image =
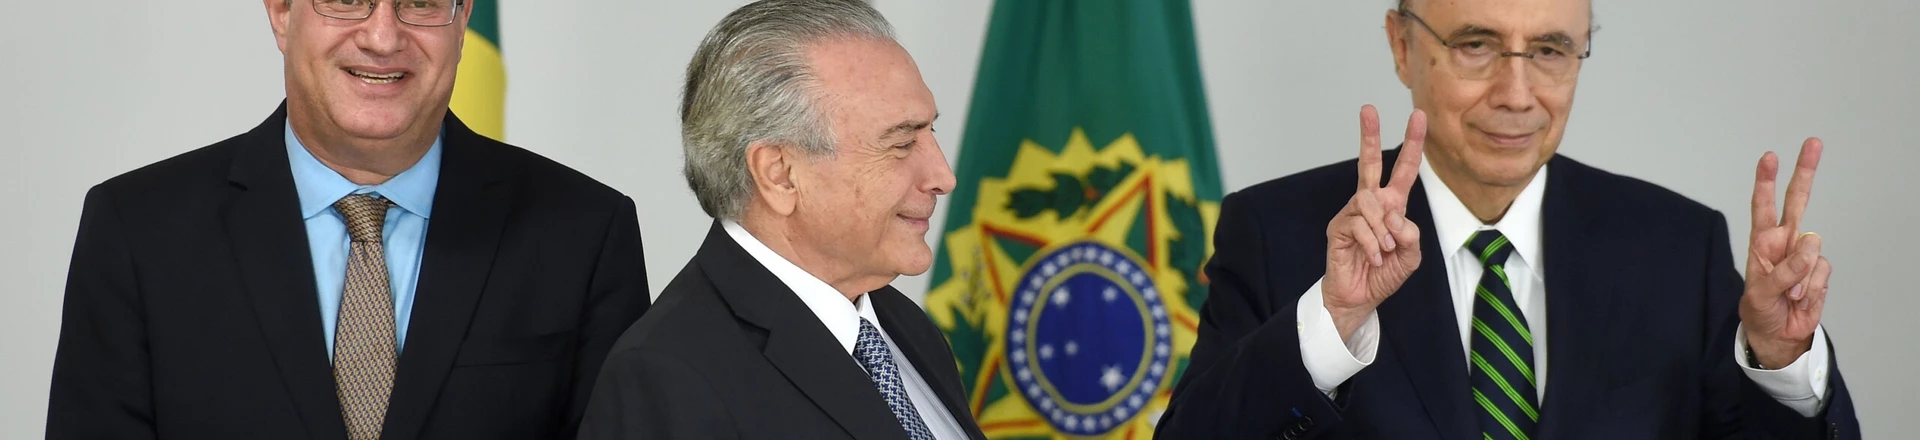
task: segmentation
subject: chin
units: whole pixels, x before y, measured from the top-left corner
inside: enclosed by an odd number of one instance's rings
[[[916,276],[927,272],[930,268],[932,263],[931,252],[924,244],[920,244],[917,249],[912,250],[904,255],[900,255],[893,260],[897,262],[896,270],[899,274],[909,276]]]
[[[342,130],[355,137],[373,139],[392,139],[404,135],[409,128],[409,123],[419,117],[414,109],[408,109],[393,103],[351,103],[343,105],[347,108],[335,112],[334,119],[336,123]]]
[[[1521,186],[1527,184],[1536,173],[1542,164],[1529,157],[1524,159],[1503,159],[1495,161],[1488,166],[1482,167],[1477,167],[1476,173],[1483,183],[1501,186]]]

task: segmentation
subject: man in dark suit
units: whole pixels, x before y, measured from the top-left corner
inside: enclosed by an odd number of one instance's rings
[[[950,191],[955,179],[931,131],[937,108],[911,57],[895,42],[885,18],[861,0],[762,0],[729,13],[705,38],[690,64],[683,97],[682,116],[687,178],[704,211],[716,219],[697,254],[662,292],[657,307],[619,338],[603,370],[581,428],[581,439],[985,439],[965,405],[962,383],[946,340],[917,305],[887,284],[900,275],[924,273],[933,258],[924,238],[938,196]]]
[[[1773,202],[1778,160],[1768,152],[1758,165],[1746,276],[1736,273],[1724,215],[1658,186],[1599,170],[1556,154],[1591,31],[1589,2],[1548,0],[1407,1],[1385,17],[1399,77],[1412,92],[1416,109],[1397,159],[1382,159],[1377,113],[1363,108],[1361,158],[1256,185],[1225,198],[1216,232],[1216,252],[1206,269],[1212,282],[1191,364],[1157,430],[1163,438],[1504,439],[1858,438],[1858,422],[1819,320],[1832,266],[1820,254],[1820,236],[1798,232],[1822,147],[1816,138],[1805,142],[1788,188],[1784,216],[1776,216]]]
[[[49,439],[527,439],[573,437],[599,366],[616,337],[649,306],[640,238],[633,201],[581,174],[524,150],[476,135],[447,111],[467,13],[454,2],[340,2],[328,0],[265,0],[270,23],[285,56],[287,99],[277,111],[248,133],[113,178],[89,191],[73,257],[53,375],[47,430]]]

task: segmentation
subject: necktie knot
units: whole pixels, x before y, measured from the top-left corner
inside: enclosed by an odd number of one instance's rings
[[[376,198],[366,194],[351,194],[337,201],[333,206],[343,217],[350,237],[353,242],[369,242],[378,243],[382,241],[382,230],[388,208],[395,205],[390,199]]]
[[[1476,255],[1483,266],[1502,265],[1512,253],[1513,247],[1509,240],[1497,230],[1490,229],[1477,231],[1467,242],[1468,249]]]
[[[875,326],[865,318],[860,318],[861,325],[854,350],[855,357],[869,373],[877,369],[888,368],[885,364],[891,364],[891,351]]]

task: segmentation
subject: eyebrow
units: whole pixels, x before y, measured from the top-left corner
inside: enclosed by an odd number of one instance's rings
[[[937,120],[940,116],[937,112],[932,120],[912,120],[904,121],[890,128],[881,135],[881,138],[888,138],[902,134],[916,132],[932,125],[933,121]]]
[[[1500,33],[1492,29],[1472,24],[1468,24],[1456,30],[1449,35],[1448,40],[1452,40],[1464,37],[1474,36],[1501,37]]]
[[[1572,45],[1574,41],[1567,33],[1556,31],[1534,37],[1529,40],[1530,42],[1556,43],[1568,45]]]
[[[1502,34],[1498,31],[1478,25],[1468,24],[1451,33],[1447,40],[1452,40],[1464,37],[1477,36],[1503,38]],[[1556,31],[1532,37],[1527,41],[1532,42],[1557,43],[1571,45],[1574,41],[1567,33],[1560,31]]]

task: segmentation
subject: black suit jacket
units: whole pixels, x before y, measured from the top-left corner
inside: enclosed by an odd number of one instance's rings
[[[1732,352],[1743,279],[1735,270],[1724,215],[1667,190],[1557,156],[1551,159],[1542,214],[1550,371],[1536,439],[1856,438],[1860,435],[1850,399],[1836,365],[1829,376],[1828,407],[1814,418],[1804,418],[1765,394],[1737,367]],[[1410,195],[1408,218],[1422,227],[1423,262],[1403,287],[1378,308],[1382,336],[1375,360],[1340,387],[1331,401],[1315,387],[1301,360],[1295,316],[1297,299],[1325,273],[1326,226],[1351,197],[1358,174],[1354,160],[1256,185],[1225,198],[1216,233],[1216,253],[1206,269],[1212,283],[1190,365],[1157,432],[1163,438],[1479,439],[1480,435],[1444,265],[1424,187],[1417,182]],[[1389,169],[1396,154],[1385,153]]]
[[[71,265],[52,380],[47,439],[342,439],[346,436],[323,335],[313,267],[284,142],[285,105],[251,132],[112,178],[89,191]],[[524,150],[478,136],[449,114],[445,119],[442,161],[407,340],[400,356],[382,439],[519,439],[572,437],[601,361],[619,333],[638,318],[650,304],[635,209],[630,199],[586,176]]]
[[[631,327],[616,344],[605,365],[581,429],[581,440],[654,439],[903,439],[908,438],[864,370],[796,294],[742,248],[716,222],[693,259],[663,291],[654,310]],[[972,439],[984,440],[965,404],[962,383],[946,340],[917,305],[889,286],[868,294],[882,327]]]

